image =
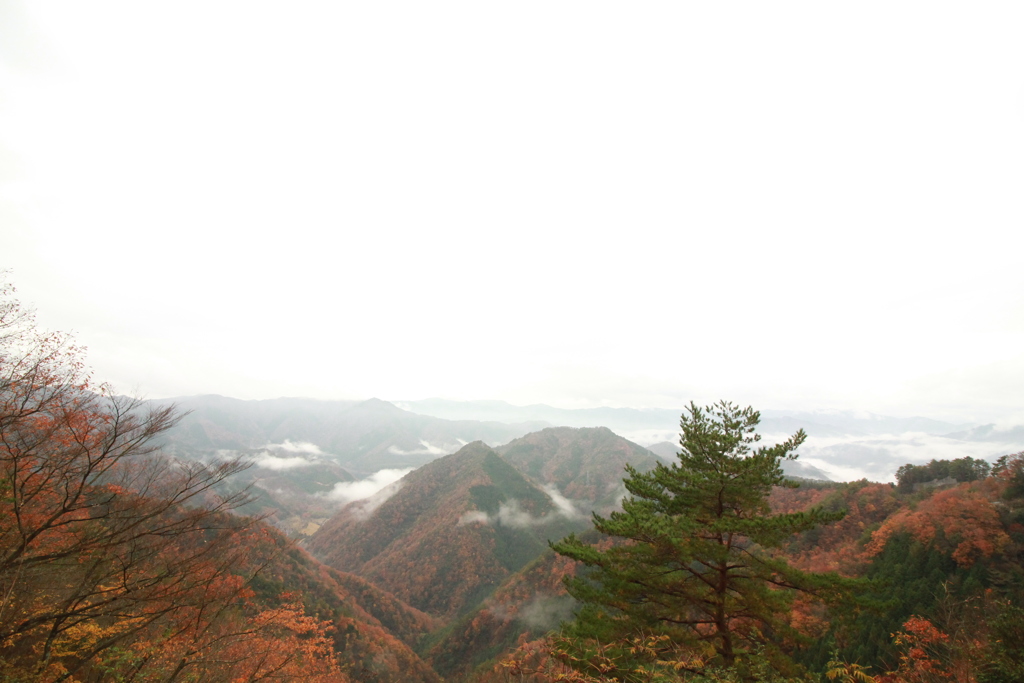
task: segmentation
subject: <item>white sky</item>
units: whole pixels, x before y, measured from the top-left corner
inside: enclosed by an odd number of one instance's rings
[[[491,398],[574,407],[602,405],[665,406],[723,398],[767,408],[843,407],[971,421],[1024,420],[1024,3],[864,2],[388,2],[0,2],[0,264],[47,327],[76,331],[99,378],[152,397],[209,392],[248,398],[300,395],[324,398]]]

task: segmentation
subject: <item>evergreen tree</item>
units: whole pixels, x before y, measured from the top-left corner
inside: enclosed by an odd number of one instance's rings
[[[692,403],[682,417],[679,462],[642,473],[628,466],[624,484],[631,495],[623,501],[623,510],[605,518],[594,514],[596,530],[623,541],[590,546],[573,535],[551,546],[555,551],[585,564],[580,576],[567,581],[567,591],[582,604],[575,620],[563,630],[560,646],[623,643],[614,671],[600,672],[617,680],[629,680],[646,665],[628,644],[641,634],[660,639],[667,649],[654,659],[672,662],[678,670],[726,667],[749,679],[753,670],[767,665],[786,675],[797,670],[785,652],[803,638],[790,623],[791,606],[798,591],[820,599],[838,598],[851,583],[833,574],[809,574],[797,570],[771,553],[793,534],[842,518],[842,514],[819,511],[772,515],[767,500],[773,486],[793,486],[783,476],[780,461],[792,458],[807,435],[801,430],[780,445],[755,447],[760,413],[725,402],[702,409]]]

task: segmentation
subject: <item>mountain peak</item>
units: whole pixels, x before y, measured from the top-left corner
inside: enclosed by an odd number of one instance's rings
[[[355,405],[354,409],[369,410],[392,413],[403,413],[407,412],[390,402],[374,397],[361,402]]]
[[[358,502],[352,503],[326,522],[308,541],[309,549],[326,563],[338,569],[358,574],[389,590],[413,606],[437,616],[452,617],[471,609],[505,578],[544,551],[548,538],[561,538],[578,519],[561,513],[550,496],[534,485],[482,441],[474,441],[454,453],[429,462],[401,479],[387,498],[375,501],[369,510]]]
[[[606,427],[553,427],[518,438],[498,448],[498,452],[517,470],[533,480],[555,487],[567,498],[589,505],[591,509],[604,513],[616,508],[624,491],[622,483],[625,466],[629,464],[641,470],[652,469],[659,459],[648,450],[616,434]]]

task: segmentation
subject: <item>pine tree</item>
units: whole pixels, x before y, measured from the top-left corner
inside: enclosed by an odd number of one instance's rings
[[[724,402],[702,409],[692,403],[681,419],[679,462],[642,473],[628,466],[624,484],[631,495],[623,500],[623,512],[613,512],[607,519],[594,514],[595,529],[621,541],[590,546],[573,535],[551,546],[557,552],[583,563],[586,568],[566,583],[568,592],[582,604],[575,620],[564,629],[558,647],[588,648],[595,644],[623,643],[614,669],[600,674],[618,680],[632,680],[637,671],[651,671],[628,644],[643,636],[660,638],[666,649],[653,660],[673,663],[675,669],[698,671],[706,667],[725,667],[748,679],[753,668],[769,667],[785,675],[796,670],[785,652],[803,637],[788,622],[794,598],[800,592],[817,599],[837,599],[851,583],[834,574],[809,574],[796,570],[771,552],[794,534],[841,518],[842,514],[817,511],[772,515],[767,500],[773,486],[789,486],[779,463],[796,458],[795,451],[807,437],[802,430],[778,445],[754,447],[761,437],[755,433],[759,412]]]

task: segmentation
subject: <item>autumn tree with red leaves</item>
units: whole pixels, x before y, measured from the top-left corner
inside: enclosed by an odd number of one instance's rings
[[[268,561],[259,555],[259,520],[229,513],[248,500],[246,493],[218,496],[217,485],[248,465],[237,459],[208,463],[174,461],[159,455],[153,441],[180,419],[173,407],[150,409],[141,400],[114,395],[106,385],[95,386],[84,364],[84,352],[67,334],[39,332],[32,312],[20,306],[9,283],[0,287],[0,679],[34,681],[123,680],[175,680],[196,675],[206,661],[219,663],[200,676],[203,680],[243,681],[282,677],[291,662],[306,659],[312,670],[337,675],[336,666],[321,650],[297,647],[298,642],[319,643],[324,635],[295,610],[262,611],[248,603],[247,579]],[[282,658],[281,644],[260,648],[272,632],[297,644]]]

